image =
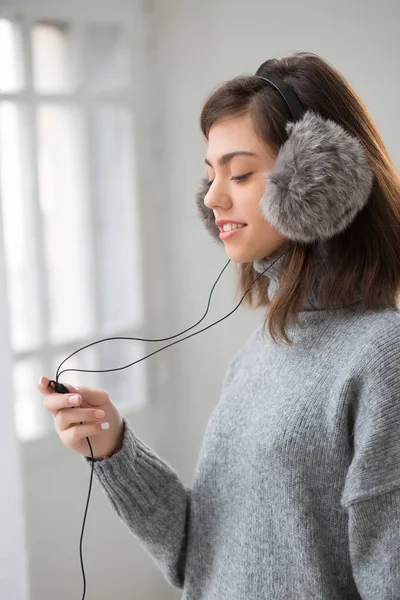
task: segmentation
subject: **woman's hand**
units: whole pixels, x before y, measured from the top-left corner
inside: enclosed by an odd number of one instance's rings
[[[122,444],[124,429],[124,425],[121,415],[113,403],[109,395],[105,390],[86,387],[77,388],[68,384],[64,384],[70,392],[62,394],[54,392],[48,385],[49,379],[43,376],[38,386],[39,391],[44,394],[44,406],[54,417],[55,428],[63,444],[84,456],[91,457],[90,449],[86,437],[89,437],[95,460],[110,456],[118,451]],[[71,402],[73,396],[77,396],[77,401]]]

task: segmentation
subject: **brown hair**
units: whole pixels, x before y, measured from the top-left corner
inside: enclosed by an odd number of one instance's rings
[[[364,310],[395,307],[400,295],[400,177],[389,155],[382,138],[365,104],[340,73],[321,57],[312,53],[301,52],[277,59],[266,60],[258,69],[256,75],[274,74],[293,87],[305,107],[340,124],[360,141],[364,148],[374,175],[373,187],[368,202],[345,231],[325,242],[328,249],[329,262],[318,282],[317,301],[328,309],[344,306],[354,301],[354,292],[360,289],[362,301],[360,305]],[[272,87],[256,77],[240,75],[226,82],[211,93],[203,107],[200,119],[201,130],[206,138],[213,123],[219,120],[250,113],[256,134],[262,142],[278,151],[287,138],[285,126],[291,116],[283,99]],[[273,340],[280,336],[291,345],[286,329],[290,325],[297,325],[300,310],[312,289],[316,275],[317,259],[317,243],[290,242],[284,259],[277,292],[270,301],[268,297],[269,278],[263,275],[252,287],[242,302],[253,308],[268,307],[264,321],[263,334],[267,324]],[[251,263],[237,264],[238,275],[237,293],[242,296],[258,275]]]

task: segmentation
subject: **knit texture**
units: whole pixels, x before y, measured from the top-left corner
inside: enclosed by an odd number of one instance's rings
[[[184,485],[172,467],[138,438],[126,417],[123,447],[114,455],[94,463],[95,477],[115,510],[159,566],[169,583],[183,590],[182,600],[400,600],[400,312],[396,308],[373,311],[359,311],[357,304],[326,311],[310,298],[300,316],[300,327],[287,330],[295,345],[274,342],[257,327],[232,359],[223,380],[221,396],[209,419],[191,487]],[[266,274],[271,277],[270,298],[279,285],[279,264]],[[261,261],[254,265],[259,270],[269,262]]]

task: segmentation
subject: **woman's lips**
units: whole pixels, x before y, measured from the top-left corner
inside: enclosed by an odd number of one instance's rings
[[[232,235],[241,231],[247,227],[247,225],[243,225],[242,227],[237,228],[230,231],[223,231],[219,234],[219,238],[222,240],[223,240]]]

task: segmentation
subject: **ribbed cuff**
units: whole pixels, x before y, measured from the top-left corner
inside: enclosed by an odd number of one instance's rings
[[[126,418],[122,416],[124,423],[124,434],[121,448],[110,457],[94,461],[93,466],[94,476],[106,493],[117,512],[132,516],[136,511],[142,516],[149,513],[157,503],[168,505],[172,502],[171,498],[182,493],[181,484],[174,470],[165,462],[149,447],[137,437]],[[91,457],[83,457],[85,463],[91,468],[92,462]],[[168,511],[173,507],[168,506]]]
[[[115,453],[112,456],[94,460],[94,467],[96,474],[100,474],[102,472],[109,472],[110,468],[115,474],[124,465],[128,463],[132,465],[135,459],[137,451],[137,438],[126,417],[122,416],[122,419],[124,427],[123,438],[121,448]],[[93,458],[84,456],[84,462],[91,466]]]

